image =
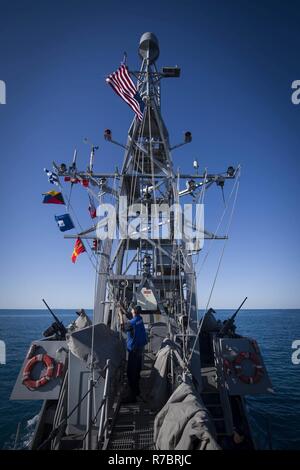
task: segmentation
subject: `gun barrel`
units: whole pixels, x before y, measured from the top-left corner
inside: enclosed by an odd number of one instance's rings
[[[66,330],[63,324],[59,319],[54,313],[47,303],[43,298],[42,300],[53,317],[54,319],[63,331],[65,332]]]
[[[247,297],[245,297],[245,298],[238,308],[234,313],[225,323],[222,328],[220,332],[221,335],[224,334],[234,325],[234,321],[236,316],[246,301],[247,299]]]
[[[237,314],[240,310],[246,301],[248,297],[245,297],[245,298],[238,308],[232,316],[231,318],[234,319]]]

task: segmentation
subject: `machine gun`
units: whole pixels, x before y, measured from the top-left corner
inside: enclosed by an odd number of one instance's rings
[[[245,298],[238,308],[230,318],[225,321],[219,333],[219,336],[224,336],[227,334],[233,333],[234,334],[236,328],[234,323],[235,321],[235,319],[238,313],[247,299],[247,297],[245,297]]]
[[[63,324],[50,308],[47,303],[43,298],[42,300],[43,302],[46,306],[55,321],[50,327],[45,330],[43,334],[45,337],[49,337],[53,335],[57,335],[60,339],[65,339],[66,334],[67,330]]]

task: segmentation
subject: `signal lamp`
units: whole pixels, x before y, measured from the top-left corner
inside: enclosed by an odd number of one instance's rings
[[[185,131],[184,138],[185,143],[190,143],[192,140],[192,133],[189,131],[187,131],[186,133]]]
[[[105,129],[104,134],[104,139],[108,141],[111,141],[112,137],[112,134],[110,129]]]

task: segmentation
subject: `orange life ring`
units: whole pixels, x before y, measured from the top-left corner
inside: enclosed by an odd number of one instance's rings
[[[44,385],[49,382],[49,380],[53,377],[54,373],[54,361],[49,355],[45,354],[39,354],[30,358],[27,362],[24,368],[23,373],[23,378],[22,383],[30,390],[34,390]],[[41,376],[38,380],[33,380],[31,377],[31,373],[34,366],[37,362],[42,362],[46,365],[47,369],[45,374]]]
[[[263,371],[263,367],[260,362],[259,357],[255,353],[249,352],[240,352],[237,356],[233,362],[233,366],[236,374],[239,379],[244,383],[249,384],[257,384],[261,379],[264,373]],[[244,360],[250,360],[254,365],[254,374],[249,376],[242,374],[242,367],[241,365]]]

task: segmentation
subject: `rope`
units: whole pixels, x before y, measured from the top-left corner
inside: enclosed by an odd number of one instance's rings
[[[103,398],[96,413],[94,417],[91,421],[91,425],[95,425],[99,414],[102,408],[106,401],[106,398]],[[82,441],[84,441],[88,434],[90,430],[88,428],[87,430],[83,436],[82,439]]]
[[[81,231],[81,232],[84,230],[80,223],[76,213],[71,204],[69,197],[65,195],[65,194],[62,186],[59,180],[59,186],[62,194],[65,200],[66,198],[67,202],[67,206],[66,204],[65,206],[67,210],[71,209],[72,212]],[[89,259],[94,269],[95,271],[96,269],[96,267],[88,251],[86,251]],[[96,258],[96,255],[93,253],[89,240],[87,240],[87,243],[94,257]],[[70,192],[70,197],[71,195],[71,190]]]

